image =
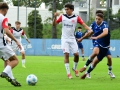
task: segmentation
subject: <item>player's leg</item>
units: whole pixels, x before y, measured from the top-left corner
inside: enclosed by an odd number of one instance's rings
[[[21,51],[22,59],[22,67],[26,68],[25,63],[25,52],[23,51]]]
[[[72,77],[70,72],[69,61],[69,53],[64,53],[64,62],[67,74],[68,78],[71,79]]]
[[[97,55],[92,62],[89,68],[86,73],[81,76],[81,79],[85,79],[87,75],[88,74],[93,70],[100,61],[98,60]]]
[[[62,39],[61,42],[61,47],[63,51],[64,55],[64,62],[67,74],[68,78],[71,79],[72,79],[71,73],[70,73],[69,60],[69,51],[70,53],[69,48],[68,40],[64,39]]]
[[[15,81],[14,78],[12,74],[12,70],[18,63],[19,62],[13,50],[8,46],[3,46],[0,52],[1,53],[3,54],[2,57],[6,62],[7,65],[6,66],[3,71],[0,75],[0,77],[8,79],[6,80],[12,83],[10,84],[13,84],[15,86],[21,86],[20,83],[16,82],[18,81],[14,82]],[[9,60],[8,62],[6,61]]]
[[[78,48],[77,44],[75,40],[72,40],[71,44],[70,42],[70,49],[74,56],[74,61],[73,59],[74,63],[73,61],[73,66],[72,70],[74,71],[76,77],[80,77],[79,76],[77,68],[79,60],[79,57]]]
[[[83,61],[85,61],[84,53],[84,49],[82,47],[81,50]]]
[[[112,72],[112,59],[110,51],[108,49],[107,56],[106,54],[107,60],[108,70],[108,74],[109,74],[111,78],[115,78],[115,76]]]
[[[22,67],[26,68],[25,63],[25,51],[23,45],[22,47],[22,43],[21,45],[22,49],[20,51],[22,58]]]
[[[80,69],[80,73],[81,72],[85,71],[88,65],[93,61],[94,57],[96,57],[98,55],[99,51],[99,47],[94,47],[92,54],[90,55],[83,68]]]
[[[108,50],[109,49],[105,48],[99,47],[99,51],[101,51],[99,53],[94,59],[91,64],[89,68],[85,74],[81,76],[81,79],[85,79],[85,78],[87,75],[88,74],[92,71],[101,60],[105,57]]]

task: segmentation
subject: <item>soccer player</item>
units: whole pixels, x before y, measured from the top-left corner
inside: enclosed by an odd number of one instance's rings
[[[108,74],[109,74],[111,78],[115,78],[115,76],[112,72],[112,62],[111,53],[109,49],[108,52],[106,54],[107,60],[108,70]],[[92,54],[91,54],[83,68],[80,69],[80,72],[82,72],[86,70],[87,66],[91,63],[93,59],[92,57],[95,56],[95,55],[96,54],[94,50]],[[97,15],[99,13],[104,14],[102,10],[97,10],[96,13]],[[95,40],[91,40],[93,41],[93,45],[94,47]],[[89,73],[87,76],[89,78],[91,78]],[[107,23],[107,22],[104,21],[104,23],[108,24]],[[92,59],[90,59],[91,57]],[[91,25],[91,27],[92,27],[92,26]],[[94,37],[94,34],[93,35]]]
[[[78,48],[76,40],[74,34],[75,28],[77,24],[78,23],[82,25],[85,29],[90,30],[91,30],[83,21],[80,17],[73,14],[74,8],[75,7],[71,4],[66,4],[65,6],[65,10],[66,14],[59,15],[61,16],[57,19],[57,17],[59,14],[57,12],[55,13],[54,14],[53,26],[55,26],[59,23],[62,22],[62,28],[61,43],[61,47],[63,51],[64,55],[64,61],[67,74],[68,78],[71,79],[72,77],[71,72],[70,74],[69,61],[69,55],[70,51],[73,53],[74,57],[74,63],[73,68],[72,68],[75,73],[75,77],[76,76],[78,77],[79,75],[77,70],[76,69],[78,64],[79,58]]]
[[[85,60],[84,53],[83,44],[81,42],[77,42],[79,50],[80,49],[81,50],[83,61]],[[81,33],[82,27],[78,27],[78,30],[75,34],[76,39],[78,39],[82,37],[83,35],[82,31]]]
[[[7,26],[8,20],[5,16],[6,15],[9,8],[7,4],[8,3],[2,2],[0,2],[0,33],[1,31],[0,36],[0,58],[2,58],[7,64],[3,71],[0,75],[0,77],[4,78],[12,84],[12,85],[17,86],[21,86],[21,84],[15,80],[15,79],[12,73],[12,69],[16,66],[17,66],[17,65],[19,61],[17,57],[14,52],[9,45],[6,44],[4,37],[4,33],[8,34],[6,35],[8,36],[13,40],[16,42],[17,46],[21,49],[21,45],[20,44],[14,37],[10,32],[8,28],[8,24]]]
[[[21,22],[20,21],[16,21],[15,24],[16,27],[12,29],[11,28],[11,32],[16,39],[18,40],[22,47],[22,48],[21,50],[18,49],[16,44],[13,40],[12,44],[12,48],[15,52],[18,51],[21,53],[22,57],[22,67],[26,68],[25,63],[25,51],[23,46],[22,46],[21,37],[22,36],[26,39],[29,44],[30,42],[27,37],[23,29],[21,27],[20,29]]]
[[[91,63],[90,67],[89,68],[85,74],[81,76],[81,79],[85,79],[85,78],[87,75],[88,74],[92,71],[99,62],[106,56],[108,51],[109,51],[110,39],[110,31],[109,31],[107,23],[103,21],[104,15],[102,13],[98,13],[96,14],[95,23],[94,21],[91,25],[91,29],[94,31],[90,32],[88,32],[92,34],[93,32],[94,34],[95,35],[90,38],[93,40],[94,40],[94,47],[93,52],[89,58],[89,60],[85,63]],[[82,39],[85,38],[84,36]]]

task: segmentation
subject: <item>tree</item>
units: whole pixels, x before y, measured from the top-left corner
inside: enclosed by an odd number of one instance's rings
[[[36,10],[36,38],[42,38],[43,36],[42,29],[43,31],[43,26],[42,22],[41,17],[38,10]],[[28,33],[30,37],[30,38],[34,38],[34,32],[33,34],[34,30],[34,19],[35,17],[34,16],[35,10],[34,10],[30,12],[28,16]]]
[[[35,0],[19,0],[19,6],[24,6],[35,7]],[[36,0],[37,4],[36,2],[36,7],[39,7],[41,4],[41,0]],[[14,6],[18,6],[18,0],[12,0]]]

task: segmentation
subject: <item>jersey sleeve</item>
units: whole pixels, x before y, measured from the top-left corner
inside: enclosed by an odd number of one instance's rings
[[[84,22],[79,15],[77,18],[77,23],[81,24],[81,26]]]
[[[13,35],[13,29],[10,29],[10,31]]]
[[[25,34],[23,29],[22,31],[22,35],[24,35]]]
[[[4,18],[2,22],[2,25],[3,29],[6,28],[8,28],[8,19],[6,18]]]
[[[58,23],[62,22],[62,15],[55,21]]]
[[[22,34],[22,35],[26,40],[27,38],[27,37],[23,29]]]
[[[106,24],[104,24],[104,26],[103,30],[107,30],[106,29],[108,30],[108,25]]]

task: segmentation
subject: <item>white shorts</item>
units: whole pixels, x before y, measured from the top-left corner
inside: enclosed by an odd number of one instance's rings
[[[17,45],[18,44],[12,44],[11,47],[14,52],[20,51],[18,52],[24,52],[25,51],[23,45],[22,47],[22,43],[20,43],[22,49],[20,50]]]
[[[11,57],[15,55],[15,53],[11,48],[9,45],[4,46],[3,44],[0,44],[0,58],[4,58],[2,59],[7,60]]]
[[[61,47],[63,51],[63,53],[70,53],[70,50],[72,54],[79,52],[78,51],[78,47],[77,43],[75,39],[61,39]]]

